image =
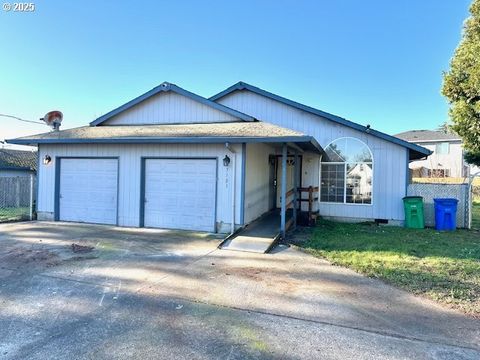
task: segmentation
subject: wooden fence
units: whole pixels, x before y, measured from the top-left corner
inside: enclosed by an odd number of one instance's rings
[[[34,176],[0,177],[0,222],[7,221],[28,219],[32,219],[34,210],[35,189]]]

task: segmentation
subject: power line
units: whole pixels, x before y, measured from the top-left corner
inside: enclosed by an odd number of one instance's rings
[[[40,124],[44,125],[45,123],[44,122],[28,120],[20,118],[15,116],[4,114],[0,114],[0,117],[6,117],[11,118],[24,122],[39,124]]]

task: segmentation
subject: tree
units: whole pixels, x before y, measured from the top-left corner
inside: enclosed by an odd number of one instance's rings
[[[473,0],[470,9],[471,16],[465,21],[462,39],[454,54],[450,64],[450,70],[444,74],[444,79],[442,93],[447,99],[450,105],[449,113],[452,123],[452,130],[456,132],[463,140],[467,161],[480,166],[480,0]]]
[[[450,124],[446,121],[445,121],[437,127],[437,130],[446,133],[451,133],[452,131]]]

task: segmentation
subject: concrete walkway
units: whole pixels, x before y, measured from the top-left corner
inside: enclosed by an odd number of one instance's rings
[[[123,229],[105,226],[34,222],[0,225],[0,357],[7,359],[124,359],[279,359],[480,359],[480,321],[468,317],[379,282],[289,248],[279,247],[271,255],[217,250],[220,239],[201,234],[155,230]],[[87,253],[72,253],[70,246],[73,242],[82,245],[92,245],[96,249]]]

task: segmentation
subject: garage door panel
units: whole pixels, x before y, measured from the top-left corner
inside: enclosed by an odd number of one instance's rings
[[[60,220],[69,221],[83,222],[107,224],[116,224],[117,210],[118,164],[118,159],[89,159],[74,158],[70,159],[61,159],[60,172],[60,214],[59,216]]]
[[[145,199],[144,224],[148,227],[153,227],[210,231],[214,231],[215,224],[216,172],[216,161],[211,159],[146,159],[145,164]]]

